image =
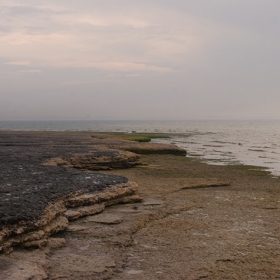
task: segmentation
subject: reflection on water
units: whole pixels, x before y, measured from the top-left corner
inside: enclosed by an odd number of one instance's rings
[[[205,160],[210,164],[228,164],[241,163],[251,165],[266,167],[275,175],[280,176],[280,121],[238,121],[216,122],[212,122],[212,128],[210,122],[206,122],[205,126],[200,125],[200,133],[196,133],[193,129],[193,133],[184,137],[180,136],[173,137],[172,142],[177,145],[187,150],[189,157],[198,157]],[[203,133],[205,129],[211,130],[212,133]],[[168,142],[165,140],[159,140],[162,142]]]
[[[54,121],[6,122],[0,121],[0,130],[28,130],[43,131],[118,131],[129,132],[133,131],[142,132],[161,132],[176,133],[181,134],[168,139],[157,139],[154,141],[165,143],[173,143],[187,150],[188,156],[201,158],[212,164],[225,164],[240,163],[268,167],[271,172],[276,175],[280,175],[280,121],[211,121],[193,120],[191,121]]]

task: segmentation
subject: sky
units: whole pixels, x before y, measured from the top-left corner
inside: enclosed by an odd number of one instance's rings
[[[139,1],[125,0],[0,0],[0,120],[162,120],[213,119],[280,119],[280,0],[143,0]]]

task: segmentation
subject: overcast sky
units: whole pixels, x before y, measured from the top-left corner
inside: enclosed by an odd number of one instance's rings
[[[274,0],[117,0],[0,0],[0,120],[42,120],[157,119],[280,119],[280,0]]]

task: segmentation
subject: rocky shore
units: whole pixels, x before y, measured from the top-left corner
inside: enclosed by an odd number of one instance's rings
[[[171,145],[161,145],[128,141],[119,135],[81,132],[2,132],[0,134],[1,167],[0,198],[0,279],[135,279],[280,279],[279,211],[280,195],[279,180],[256,168],[252,170],[243,166],[210,166],[183,156],[186,152]]]

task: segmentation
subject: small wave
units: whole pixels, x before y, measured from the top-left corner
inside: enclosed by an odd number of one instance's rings
[[[218,152],[225,155],[232,154],[232,152],[226,151],[213,150],[215,151],[213,152]]]
[[[221,145],[213,145],[205,144],[202,146],[209,147],[224,147]]]
[[[183,144],[188,143],[190,143],[182,140],[179,140],[175,139],[173,140],[177,143],[185,143]]]
[[[214,141],[210,141],[214,143],[227,144],[228,142],[216,140],[212,140]]]
[[[202,157],[205,155],[203,154],[189,153],[188,152],[188,156],[193,157]]]
[[[273,151],[271,151],[271,153],[276,154],[280,154],[280,153]]]
[[[259,149],[248,149],[249,151],[260,152],[265,152],[265,150]]]
[[[252,146],[252,148],[263,149],[269,149],[273,147],[268,146]]]
[[[236,145],[242,145],[242,143],[238,142],[226,142],[227,144]]]

